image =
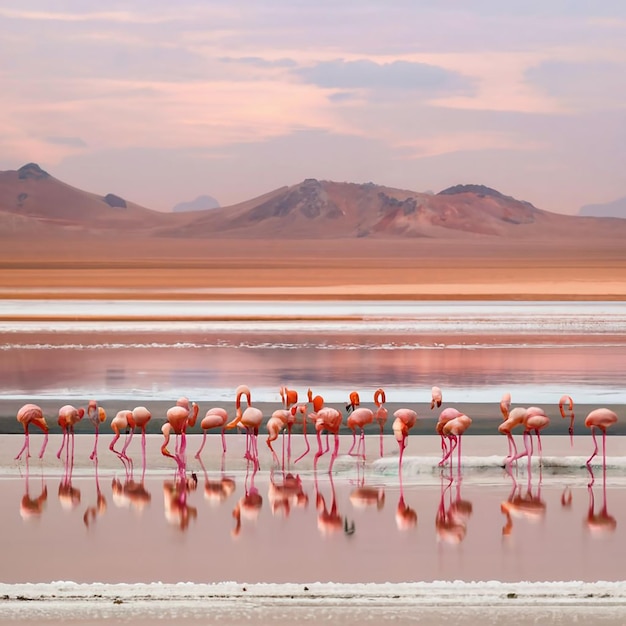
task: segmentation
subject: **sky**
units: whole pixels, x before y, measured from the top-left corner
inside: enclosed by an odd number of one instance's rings
[[[56,178],[90,192],[116,195],[150,208],[168,212],[176,204],[208,193],[224,207],[309,178],[358,183],[368,182],[415,191],[438,191],[455,184],[483,184],[549,211],[575,214],[583,204],[609,202],[626,195],[626,3],[622,0],[446,0],[106,0],[3,0],[0,6],[0,80],[0,170],[15,169],[34,161]]]

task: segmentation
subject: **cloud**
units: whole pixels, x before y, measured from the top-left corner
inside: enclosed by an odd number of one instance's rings
[[[69,146],[69,147],[82,148],[87,147],[87,145],[81,138],[77,137],[45,137],[44,141],[54,145]]]
[[[589,61],[547,61],[528,69],[526,77],[529,82],[539,87],[546,93],[561,100],[574,110],[597,110],[620,109],[626,113],[626,60],[619,62],[612,62],[591,60]]]
[[[293,72],[306,82],[325,88],[341,89],[396,90],[425,92],[430,94],[455,93],[472,93],[472,81],[466,77],[454,72],[432,65],[421,63],[402,61],[379,63],[367,59],[351,61],[338,60],[323,62],[307,67],[303,67]]]

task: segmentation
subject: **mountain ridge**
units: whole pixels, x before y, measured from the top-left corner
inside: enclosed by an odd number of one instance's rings
[[[141,206],[113,193],[103,196],[73,187],[53,177],[35,163],[29,163],[18,169],[0,172],[0,227],[4,236],[61,237],[70,233],[86,233],[91,235],[181,239],[287,239],[392,239],[493,240],[530,241],[554,238],[614,238],[626,236],[626,220],[562,215],[542,210],[523,200],[519,200],[484,185],[474,184],[454,185],[436,194],[394,188],[369,182],[365,183],[339,182],[309,178],[293,185],[283,186],[235,205],[192,211],[164,213]]]

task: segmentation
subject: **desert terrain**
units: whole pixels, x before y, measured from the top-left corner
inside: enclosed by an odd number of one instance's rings
[[[3,242],[0,257],[0,292],[3,298],[164,298],[191,299],[258,298],[301,299],[320,298],[343,299],[492,299],[515,300],[540,299],[593,300],[626,300],[626,252],[620,241],[541,242],[533,246],[503,241],[389,240],[247,240],[225,239],[207,242],[195,240],[139,240],[121,237],[94,240],[85,235],[65,239],[9,240]]]

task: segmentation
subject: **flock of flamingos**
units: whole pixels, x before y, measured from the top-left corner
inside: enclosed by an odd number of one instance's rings
[[[252,405],[250,389],[243,384],[236,389],[236,416],[230,420],[226,409],[218,407],[209,409],[199,424],[203,432],[202,444],[194,456],[199,459],[209,430],[220,429],[224,454],[226,450],[225,430],[242,427],[246,435],[246,459],[259,469],[258,435],[264,423],[267,434],[266,442],[277,465],[279,461],[272,444],[282,432],[288,434],[288,459],[291,452],[291,431],[296,424],[302,428],[306,449],[294,462],[301,460],[310,450],[307,434],[307,423],[314,425],[318,447],[315,456],[315,470],[319,458],[330,450],[329,435],[334,435],[334,445],[328,470],[330,474],[339,450],[339,432],[345,420],[340,410],[325,405],[322,397],[308,390],[308,402],[298,403],[298,392],[281,386],[282,408],[275,410],[266,422],[262,410]],[[537,440],[537,450],[541,459],[541,432],[551,421],[540,407],[511,407],[511,394],[503,394],[500,404],[503,420],[497,429],[508,439],[508,454],[504,462],[506,467],[526,456],[529,462],[534,454],[533,435]],[[173,459],[182,477],[186,471],[186,434],[195,426],[199,411],[198,405],[184,397],[167,411],[162,431],[164,439],[161,449],[163,455]],[[348,397],[346,425],[353,432],[353,441],[348,453],[365,459],[365,428],[376,421],[380,428],[380,454],[383,455],[383,431],[389,416],[385,407],[386,395],[382,388],[374,393],[374,410],[361,406],[359,394],[353,391]],[[152,416],[147,407],[139,406],[132,410],[120,410],[109,423],[114,435],[109,447],[127,468],[131,462],[126,452],[137,428],[142,432],[142,450],[145,468],[146,427]],[[470,418],[453,407],[442,409],[437,422],[436,432],[441,438],[442,457],[438,465],[452,464],[455,450],[459,469],[461,464],[461,438],[473,422]],[[74,427],[86,414],[95,427],[95,443],[90,459],[97,458],[99,426],[106,420],[106,411],[92,399],[86,409],[66,404],[58,410],[58,422],[63,434],[62,444],[56,455],[59,459],[65,446],[73,448]],[[24,427],[24,444],[15,458],[19,460],[25,452],[29,457],[29,427],[40,428],[45,437],[38,457],[43,458],[47,443],[49,428],[41,407],[27,403],[18,410],[17,419]],[[597,408],[588,414],[584,422],[591,432],[594,448],[586,463],[588,467],[598,452],[597,431],[601,431],[603,444],[603,465],[606,466],[606,430],[617,421],[617,415],[609,408]],[[400,408],[393,413],[392,431],[399,446],[399,470],[409,433],[418,421],[417,412],[408,408]],[[570,437],[573,433],[574,403],[569,395],[560,398],[559,406],[562,417],[570,419]],[[442,393],[440,387],[432,387],[431,410],[442,405]],[[512,433],[516,427],[522,428],[524,449],[519,452]],[[172,433],[177,437],[173,454],[168,448]],[[121,449],[116,449],[117,442],[125,431],[126,438]],[[326,438],[325,446],[322,441],[324,434]],[[245,397],[246,407],[241,406]]]

